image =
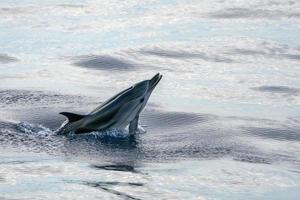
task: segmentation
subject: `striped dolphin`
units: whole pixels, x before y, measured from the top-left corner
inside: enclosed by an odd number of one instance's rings
[[[139,116],[141,112],[144,108],[152,92],[163,76],[158,73],[154,77],[149,80],[145,80],[138,83],[129,88],[122,91],[111,98],[99,106],[87,115],[83,115],[66,112],[62,112],[60,113],[68,118],[68,122],[64,126],[58,130],[58,134],[66,134],[70,132],[77,134],[85,133],[95,131],[100,131],[112,129],[125,129],[129,124],[129,134],[133,135],[137,132]]]

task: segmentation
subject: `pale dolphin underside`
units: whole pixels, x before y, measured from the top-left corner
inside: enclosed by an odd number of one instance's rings
[[[133,135],[137,132],[139,116],[141,112],[145,106],[152,92],[163,76],[158,73],[154,77],[149,80],[145,80],[137,83],[131,87],[124,90],[114,96],[99,106],[87,115],[82,115],[73,113],[65,112],[60,113],[68,118],[68,122],[64,126],[58,130],[58,134],[67,134],[71,132],[77,134],[85,133],[95,131],[100,131],[112,129],[125,129],[129,124],[129,134]]]

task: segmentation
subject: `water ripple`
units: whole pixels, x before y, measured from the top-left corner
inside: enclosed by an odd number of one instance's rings
[[[0,52],[0,63],[5,64],[13,62],[17,62],[19,60],[17,58],[10,56],[6,54],[1,54]]]

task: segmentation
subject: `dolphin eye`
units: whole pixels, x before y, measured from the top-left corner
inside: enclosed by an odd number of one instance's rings
[[[143,97],[140,101],[140,103],[143,103],[144,102],[144,98]]]

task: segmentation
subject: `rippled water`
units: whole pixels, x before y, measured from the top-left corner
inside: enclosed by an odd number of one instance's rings
[[[298,1],[269,0],[265,1],[216,1],[180,1],[154,0],[144,2],[131,0],[125,2],[85,0],[73,1],[3,0],[0,4],[0,199],[200,199],[226,199],[230,200],[239,199],[300,199],[300,87],[300,6]],[[57,113],[64,111],[82,113],[87,113],[114,94],[138,81],[150,78],[157,72],[163,73],[164,77],[153,93],[146,108],[141,117],[141,124],[147,132],[129,140],[125,131],[112,131],[76,136],[57,136],[54,132],[66,119]]]

